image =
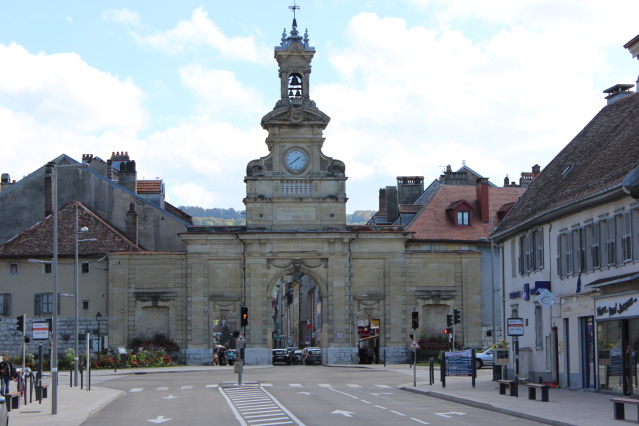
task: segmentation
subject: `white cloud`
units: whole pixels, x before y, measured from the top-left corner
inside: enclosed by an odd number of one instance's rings
[[[177,184],[170,187],[170,193],[179,194],[179,205],[190,206],[215,206],[219,204],[220,200],[215,193],[209,190],[210,186],[206,185],[200,185],[188,182],[190,183]]]
[[[49,55],[42,53],[35,55],[28,52],[21,46],[14,44],[7,46],[0,44],[0,63],[11,64],[11,67],[0,67],[0,105],[15,111],[30,115],[39,123],[81,132],[117,131],[122,130],[140,129],[145,124],[145,113],[141,105],[143,93],[130,79],[122,80],[110,74],[96,69],[90,66],[74,53],[64,53]]]
[[[203,44],[218,50],[222,57],[229,59],[238,59],[264,63],[270,60],[270,50],[264,46],[258,45],[252,35],[244,37],[228,37],[223,32],[213,21],[208,18],[208,13],[201,7],[194,11],[190,20],[180,21],[173,29],[153,35],[143,36],[133,33],[140,44],[147,45],[167,53],[179,53],[193,46]]]
[[[110,20],[119,23],[137,26],[141,26],[141,19],[140,15],[136,12],[130,11],[126,8],[120,9],[112,9],[108,11],[102,13],[102,19],[106,20]]]
[[[206,70],[201,66],[192,64],[184,67],[180,70],[182,84],[194,92],[199,100],[199,113],[218,117],[230,114],[250,114],[257,118],[267,110],[267,106],[263,101],[262,93],[258,89],[244,87],[231,71],[223,70]]]

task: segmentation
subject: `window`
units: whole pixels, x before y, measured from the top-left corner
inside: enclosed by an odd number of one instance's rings
[[[609,266],[615,265],[616,253],[616,229],[615,222],[614,218],[611,218],[606,221],[607,229],[607,235],[606,250],[607,256],[606,258],[608,267]]]
[[[89,308],[89,300],[83,300],[82,303],[82,309],[84,310],[88,310]]]
[[[592,224],[591,247],[591,253],[592,269],[599,269],[601,266],[601,257],[600,246],[601,222],[596,222]]]
[[[10,274],[18,274],[18,264],[16,263],[11,263],[10,266]]]
[[[579,272],[585,272],[587,268],[586,245],[586,228],[582,227],[578,229],[579,246],[578,249],[578,260],[579,264],[578,268]]]
[[[623,213],[622,218],[622,236],[621,240],[622,250],[622,261],[625,262],[631,261],[633,259],[632,248],[632,220],[631,213],[633,213],[629,211]]]
[[[523,235],[519,237],[519,256],[518,260],[519,272],[520,275],[524,275],[526,272],[525,267],[526,267],[525,263],[525,259],[527,246],[526,239],[526,235]]]
[[[38,316],[43,315],[52,314],[53,302],[53,293],[36,293],[34,301],[34,316]],[[58,315],[60,312],[60,297],[58,297],[57,304],[57,309]]]
[[[83,262],[82,265],[82,273],[85,274],[89,273],[89,263],[87,262]]]
[[[563,249],[563,241],[565,237],[565,234],[559,234],[557,237],[557,253],[556,260],[557,274],[560,278],[565,276],[564,268],[561,266],[563,266],[563,262],[562,262],[564,250]]]
[[[538,269],[544,269],[544,237],[543,228],[538,229],[534,232],[537,234],[536,257],[537,261],[536,262]]]
[[[458,211],[457,214],[457,225],[460,226],[469,226],[469,211]]]
[[[574,233],[570,232],[566,234],[566,244],[565,257],[566,275],[573,275],[573,251],[574,243],[573,234]]]
[[[541,349],[543,346],[543,335],[542,310],[541,306],[535,306],[535,344],[537,349]]]
[[[4,315],[7,316],[11,314],[10,310],[11,308],[11,294],[0,294],[0,315]]]
[[[52,264],[48,263],[46,264],[44,264],[44,273],[48,274],[52,273]]]
[[[513,238],[510,243],[511,243],[511,262],[512,278],[516,277],[517,271],[517,266],[516,261],[517,263],[516,256],[516,242]]]

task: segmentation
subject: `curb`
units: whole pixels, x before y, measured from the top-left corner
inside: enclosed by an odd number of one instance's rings
[[[409,387],[398,387],[398,389],[405,391],[424,395],[470,406],[481,409],[500,413],[540,423],[556,426],[580,426],[561,421],[548,419],[541,417],[523,413],[516,411],[493,406],[489,404],[440,393],[432,391],[424,391]]]
[[[121,397],[127,393],[123,391],[115,391],[117,392],[113,395],[103,400],[101,404],[89,412],[85,420],[86,421],[87,420],[100,411],[105,408],[111,403],[115,400]],[[108,388],[112,391],[113,389]]]

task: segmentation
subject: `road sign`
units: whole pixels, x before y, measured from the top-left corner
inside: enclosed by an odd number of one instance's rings
[[[409,347],[409,349],[419,349],[420,347],[416,339],[413,339]]]
[[[305,338],[305,342],[306,344],[310,344],[311,340],[311,337],[310,336],[306,336]]]
[[[35,340],[45,340],[49,338],[49,327],[47,322],[33,322],[32,325],[32,338]]]
[[[242,332],[240,333],[236,340],[237,343],[246,343],[246,339]]]
[[[507,318],[507,336],[524,336],[524,318]]]

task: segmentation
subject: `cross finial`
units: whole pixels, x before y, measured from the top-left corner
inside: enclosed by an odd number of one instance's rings
[[[294,1],[294,5],[289,7],[290,10],[293,11],[294,15],[294,20],[296,17],[296,10],[300,10],[300,6],[295,4],[297,3],[295,2],[297,1],[293,0]]]

